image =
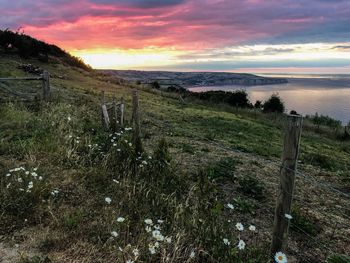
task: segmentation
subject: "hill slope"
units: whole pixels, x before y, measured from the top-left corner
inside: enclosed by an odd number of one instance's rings
[[[62,63],[42,62],[35,58],[29,58],[26,62],[49,71],[52,77],[53,102],[40,104],[4,103],[0,105],[0,200],[0,258],[5,262],[112,262],[132,260],[139,262],[266,262],[268,258],[282,144],[281,136],[284,117],[280,115],[263,115],[257,112],[236,109],[223,105],[212,105],[197,101],[180,101],[174,94],[142,89],[140,95],[143,141],[146,151],[138,159],[130,145],[132,131],[125,130],[111,135],[101,128],[98,92],[105,90],[108,96],[115,94],[126,99],[127,121],[130,117],[132,86],[115,84],[109,77]],[[349,200],[297,177],[293,214],[296,226],[291,229],[288,251],[284,251],[290,260],[320,262],[333,253],[344,253],[349,250],[349,231],[348,225]],[[301,144],[300,171],[344,192],[349,190],[350,143],[336,140],[331,135],[314,133],[312,127],[305,125]],[[17,67],[24,61],[15,54],[2,54],[0,62],[0,77],[13,76],[32,76]],[[24,85],[14,82],[6,82],[7,87],[25,89],[29,84]],[[237,248],[239,239],[247,243],[243,251]],[[327,244],[328,251],[319,243],[312,241],[309,236]],[[245,231],[238,231],[235,226],[239,222],[243,224]],[[249,231],[249,225],[255,225],[256,231]]]
[[[286,83],[288,81],[283,78],[271,78],[263,77],[251,74],[230,73],[222,72],[180,72],[158,71],[148,71],[126,70],[101,70],[101,72],[109,74],[118,78],[124,79],[129,81],[145,83],[150,83],[156,80],[160,84],[175,84],[186,87],[199,86],[228,85],[262,85]]]

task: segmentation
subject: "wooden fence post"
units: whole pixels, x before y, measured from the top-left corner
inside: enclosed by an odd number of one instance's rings
[[[143,151],[142,147],[141,136],[140,119],[139,112],[139,101],[138,90],[134,89],[136,90],[133,90],[133,112],[132,114],[134,123],[133,132],[133,143],[135,148],[135,152],[137,153],[141,153]]]
[[[272,257],[278,252],[286,249],[289,224],[289,220],[285,215],[291,213],[291,209],[295,177],[300,141],[302,126],[302,117],[299,115],[288,115],[287,119],[287,123],[284,136],[284,143],[282,157],[282,166],[280,172],[280,179],[279,190],[276,203],[271,250]]]
[[[121,97],[120,108],[120,126],[123,127],[124,127],[124,116],[125,108],[124,99],[125,98]]]
[[[101,103],[102,115],[101,113],[102,121],[102,125],[107,129],[109,129],[110,121],[109,119],[107,107],[105,103],[105,93],[103,90],[101,93]]]
[[[116,97],[117,96],[113,95],[112,107],[112,111],[113,119],[112,117],[113,122],[112,125],[111,125],[115,133],[117,131],[118,123],[118,115],[116,103]]]
[[[45,70],[44,70],[42,74],[42,78],[43,92],[43,99],[46,101],[48,101],[50,97],[50,89],[49,72]]]

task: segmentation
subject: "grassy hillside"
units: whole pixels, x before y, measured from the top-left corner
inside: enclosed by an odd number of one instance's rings
[[[0,110],[0,258],[5,262],[126,262],[130,260],[137,262],[267,262],[268,258],[282,144],[282,129],[285,118],[281,115],[263,115],[258,112],[236,109],[223,105],[213,105],[194,100],[182,102],[176,95],[141,88],[140,99],[143,141],[146,150],[142,156],[136,156],[130,144],[132,131],[126,130],[113,134],[102,129],[101,124],[98,93],[102,90],[126,99],[127,120],[130,120],[132,86],[116,84],[106,76],[58,62],[43,62],[33,57],[24,61],[15,54],[2,54],[0,61],[0,77],[31,75],[18,68],[19,63],[29,63],[50,71],[53,96],[51,103],[27,104],[16,102],[1,103]],[[348,217],[350,212],[349,199],[334,194],[298,177],[296,183],[293,213],[295,225],[291,230],[288,250],[284,251],[292,262],[322,262],[331,254],[349,252],[349,238]],[[330,133],[316,134],[311,126],[306,125],[302,137],[299,170],[343,192],[349,192],[350,142],[336,140]],[[5,82],[8,87],[22,89],[40,87],[40,83]],[[330,252],[304,234],[300,229],[321,242],[326,243]],[[237,247],[239,239],[246,243],[244,250]],[[237,230],[236,223],[243,223],[244,231]]]

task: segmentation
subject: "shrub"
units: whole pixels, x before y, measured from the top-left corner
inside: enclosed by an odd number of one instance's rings
[[[264,199],[264,187],[262,183],[256,178],[251,176],[247,176],[239,179],[239,186],[238,190],[244,194],[258,200],[260,200]]]
[[[282,100],[279,96],[278,94],[274,94],[266,101],[265,102],[263,106],[263,112],[268,113],[268,112],[272,112],[283,113],[285,110],[284,102]]]
[[[315,115],[307,115],[306,118],[310,119],[314,125],[315,125],[319,128],[321,126],[326,126],[331,128],[336,129],[340,128],[342,125],[341,121],[335,119],[328,116],[316,113]]]

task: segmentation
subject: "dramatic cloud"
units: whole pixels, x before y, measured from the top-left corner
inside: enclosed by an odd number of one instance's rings
[[[59,45],[68,50],[78,50],[115,49],[122,50],[155,48],[182,51],[179,60],[188,59],[211,60],[217,58],[225,60],[245,56],[271,56],[294,52],[295,46],[291,49],[277,46],[285,44],[327,43],[334,44],[331,50],[346,52],[350,39],[350,0],[228,0],[38,0],[34,1],[26,0],[0,0],[0,24],[1,28],[22,29],[26,33],[55,44]],[[263,50],[245,49],[241,47],[252,47],[256,45],[270,45],[274,47],[267,47]]]

